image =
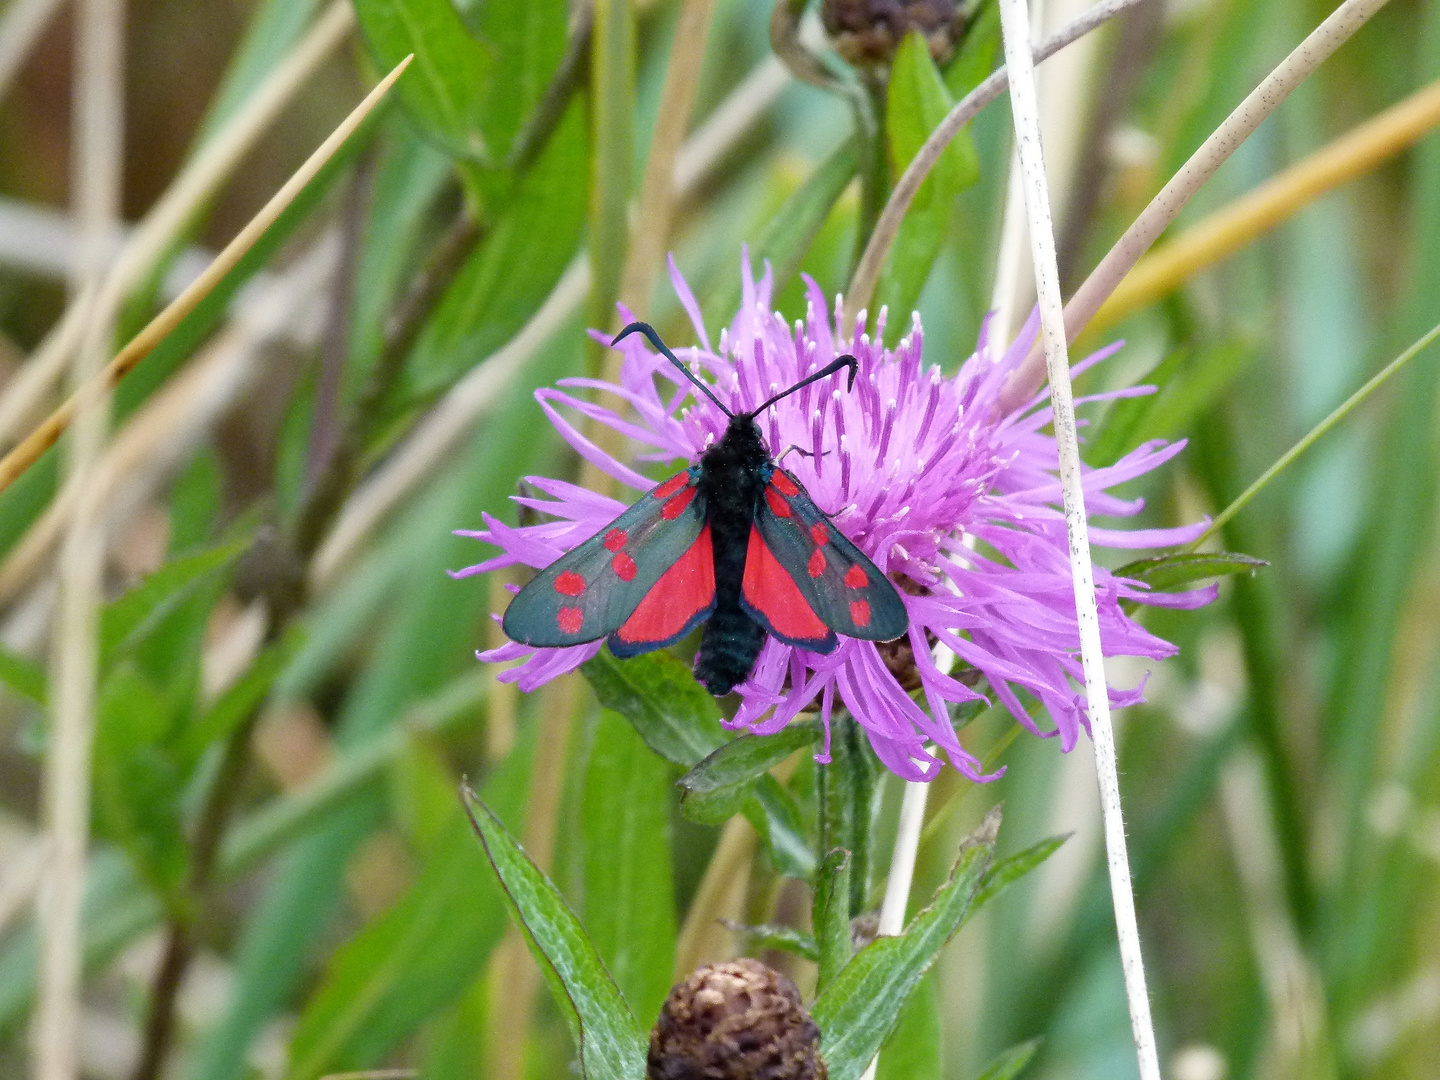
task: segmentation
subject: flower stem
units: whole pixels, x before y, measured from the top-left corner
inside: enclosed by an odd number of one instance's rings
[[[1139,940],[1119,792],[1115,745],[1104,668],[1085,508],[1064,319],[1048,189],[1045,176],[1026,0],[1000,0],[1002,34],[1011,83],[1010,96],[1022,173],[1045,356],[1048,371],[1069,544],[1090,729],[1095,749],[1107,854],[1120,953],[1141,1080],[1159,1080],[1160,1072]]]

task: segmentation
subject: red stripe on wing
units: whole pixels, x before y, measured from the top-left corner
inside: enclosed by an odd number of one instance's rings
[[[829,642],[832,638],[831,630],[819,618],[804,598],[792,577],[776,559],[756,528],[752,527],[748,544],[742,590],[743,599],[755,611],[761,614],[768,623],[768,629],[777,636],[795,642]]]
[[[621,642],[632,645],[666,642],[680,634],[695,616],[710,606],[716,594],[710,526],[706,524],[695,541],[682,557],[669,568],[649,591],[630,617],[614,634]]]

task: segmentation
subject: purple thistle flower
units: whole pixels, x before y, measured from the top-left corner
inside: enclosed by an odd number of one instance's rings
[[[741,310],[713,348],[693,295],[671,261],[671,279],[701,344],[675,352],[711,380],[718,398],[740,413],[848,351],[860,361],[853,393],[820,382],[786,399],[760,418],[772,455],[799,448],[784,461],[837,526],[899,585],[909,614],[908,649],[842,637],[836,651],[823,656],[768,639],[748,679],[737,688],[742,703],[729,726],[774,734],[816,701],[827,733],[837,698],[864,729],[879,759],[903,779],[933,779],[941,767],[931,743],[971,780],[990,780],[956,737],[947,706],[983,699],[981,694],[936,664],[931,649],[937,642],[986,679],[992,692],[1026,728],[1071,750],[1087,720],[1056,447],[1044,394],[1006,415],[998,406],[1001,389],[1028,352],[1038,329],[1034,315],[1003,355],[992,359],[984,337],[953,378],[923,364],[920,318],[894,351],[883,349],[884,309],[870,338],[861,315],[853,341],[840,340],[839,298],[832,316],[817,285],[808,279],[808,315],[792,326],[771,309],[771,275],[756,283],[745,259]],[[550,421],[582,457],[637,493],[656,482],[607,454],[585,437],[569,417],[578,415],[613,428],[640,446],[639,462],[693,463],[725,430],[726,418],[636,336],[623,341],[620,385],[580,377],[535,394]],[[533,476],[528,482],[545,497],[516,499],[552,520],[518,529],[485,514],[485,530],[459,532],[497,545],[502,554],[453,574],[458,578],[519,564],[541,569],[615,519],[627,504],[563,481]],[[1161,659],[1177,650],[1128,617],[1121,600],[1192,609],[1213,600],[1217,587],[1158,595],[1097,565],[1095,572],[1104,653]],[[1149,472],[1178,454],[1185,444],[1154,441],[1138,447],[1112,465],[1083,472],[1087,510],[1093,516],[1131,516],[1142,510],[1143,500],[1117,498],[1109,489]],[[489,662],[525,660],[499,677],[528,691],[581,665],[601,649],[600,641],[567,648],[534,648],[513,642],[477,655]],[[1112,548],[1153,548],[1185,543],[1203,532],[1205,521],[1181,528],[1124,530],[1091,526],[1092,543]],[[633,420],[566,391],[608,390],[632,406]],[[1041,731],[1016,696],[1021,687],[1044,705],[1056,727]],[[1113,708],[1142,701],[1143,684],[1131,690],[1110,690]],[[1076,374],[1118,351],[1117,343],[1079,362]],[[1091,402],[1154,392],[1141,387],[1091,396]],[[926,709],[910,696],[918,688]]]

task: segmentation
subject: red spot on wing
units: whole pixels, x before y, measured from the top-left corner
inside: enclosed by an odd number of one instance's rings
[[[577,634],[581,629],[583,622],[583,609],[576,607],[561,607],[557,613],[557,624],[562,633],[569,634]]]
[[[850,608],[851,618],[857,627],[864,628],[870,622],[870,608],[868,602],[864,600],[851,601]]]
[[[605,548],[613,552],[618,551],[627,543],[628,535],[625,530],[617,528],[611,528],[603,541]]]
[[[665,499],[677,492],[689,482],[688,472],[682,472],[670,478],[652,491],[653,496],[659,499]]]
[[[818,578],[824,573],[826,566],[826,558],[823,550],[817,548],[812,554],[808,562],[807,570],[811,578]]]
[[[799,494],[799,487],[784,471],[776,469],[771,479],[771,483],[781,491],[784,495],[792,497]]]
[[[828,628],[819,618],[804,598],[794,580],[776,559],[756,528],[752,528],[749,539],[742,589],[742,595],[751,608],[763,614],[775,632],[793,640],[825,640],[829,634]]]
[[[567,570],[558,575],[554,582],[554,587],[557,592],[563,595],[574,597],[581,595],[585,588],[585,582],[582,576],[574,571]]]
[[[628,553],[621,551],[614,556],[611,563],[612,569],[623,581],[629,582],[636,576],[637,566],[634,560]]]
[[[673,520],[682,514],[694,498],[697,490],[693,487],[688,487],[669,499],[662,508],[661,515],[665,520]]]
[[[811,527],[810,532],[812,540],[817,547],[823,546],[829,542],[828,528],[824,522],[816,522]]]
[[[775,486],[768,486],[765,490],[765,498],[771,510],[777,517],[788,518],[792,516],[792,510]]]
[[[844,582],[848,587],[857,589],[865,587],[868,583],[868,576],[864,570],[858,565],[852,565],[844,576]]]
[[[710,529],[707,523],[686,553],[671,566],[649,591],[630,617],[616,632],[621,641],[632,643],[665,641],[680,633],[692,618],[711,604],[715,593],[713,554]]]

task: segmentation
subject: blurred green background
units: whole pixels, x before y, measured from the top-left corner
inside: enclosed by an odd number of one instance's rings
[[[582,331],[610,322],[680,12],[677,0],[597,4],[592,47],[562,0],[356,0],[359,17],[128,297],[116,338],[125,342],[168,296],[165,278],[224,245],[418,35],[434,49],[214,296],[121,386],[115,438],[135,437],[134,488],[110,499],[81,1047],[87,1077],[135,1077],[162,956],[179,926],[187,942],[164,1075],[191,1080],[306,1076],[390,1065],[437,1077],[565,1077],[573,1051],[562,1019],[516,949],[493,875],[460,812],[454,787],[467,774],[592,926],[611,851],[606,793],[621,784],[647,809],[625,855],[651,875],[654,926],[605,930],[671,940],[685,920],[721,831],[680,815],[674,770],[600,712],[584,683],[523,697],[498,688],[473,651],[494,643],[492,583],[445,577],[489,551],[450,532],[502,514],[523,475],[576,473],[529,393],[601,362]],[[1178,1079],[1440,1077],[1440,645],[1437,357],[1424,355],[1225,527],[1223,546],[1270,562],[1199,613],[1148,611],[1145,624],[1182,648],[1161,665],[1111,664],[1112,682],[1129,687],[1149,670],[1148,703],[1120,716],[1121,764],[1142,934],[1166,1075]],[[1296,215],[1107,333],[1129,343],[1079,389],[1159,381],[1158,396],[1084,414],[1090,461],[1154,436],[1192,440],[1176,463],[1143,482],[1147,523],[1172,524],[1215,512],[1440,314],[1440,141],[1433,136]],[[1026,734],[1004,749],[1005,779],[982,787],[942,779],[921,851],[917,897],[942,880],[960,837],[1003,800],[1002,853],[1071,832],[1060,853],[979,916],[943,953],[881,1063],[881,1077],[968,1080],[1005,1047],[1041,1038],[1025,1077],[1118,1079],[1136,1075],[1106,882],[1089,742],[1068,755]],[[713,336],[738,302],[740,241],[777,268],[777,308],[801,318],[800,268],[832,295],[846,287],[864,207],[846,99],[792,79],[771,57],[769,0],[716,0],[667,249],[698,295]],[[1041,68],[1040,92],[1066,290],[1074,287],[1207,133],[1334,5],[1322,0],[1150,0]],[[130,0],[125,31],[123,218],[136,222],[330,9],[318,0]],[[54,597],[50,552],[14,561],[56,491],[54,451],[0,501],[0,1076],[25,1076],[36,947],[29,912],[39,869],[45,682]],[[0,99],[0,397],[66,307],[73,10],[60,4]],[[971,351],[992,297],[1011,151],[1005,98],[983,111],[914,212],[880,287],[895,338],[920,311],[928,360],[952,372]],[[1264,124],[1180,217],[1182,229],[1440,76],[1440,5],[1394,0]],[[978,3],[953,59],[912,48],[892,78],[881,192],[937,118],[925,111],[964,92],[997,61],[992,6]],[[414,434],[445,429],[450,439],[331,563],[331,540]],[[760,851],[727,913],[752,923],[805,919],[809,892]],[[145,411],[200,362],[236,365],[218,401]],[[693,335],[666,281],[651,267],[650,319],[677,346]],[[670,980],[661,946],[632,1002],[646,1026]],[[987,713],[964,736],[982,756],[1013,722]],[[892,833],[901,785],[886,777],[877,796],[877,835]],[[196,848],[206,807],[221,807],[213,858]],[[279,312],[278,330],[226,338],[258,312]],[[1045,25],[1060,26],[1086,5],[1049,0]],[[803,751],[789,786],[804,799],[815,773]],[[808,964],[771,953],[808,989]],[[562,274],[593,259],[588,291]],[[489,384],[472,374],[504,347]],[[721,932],[709,955],[742,946]],[[535,318],[526,349],[506,346]]]

